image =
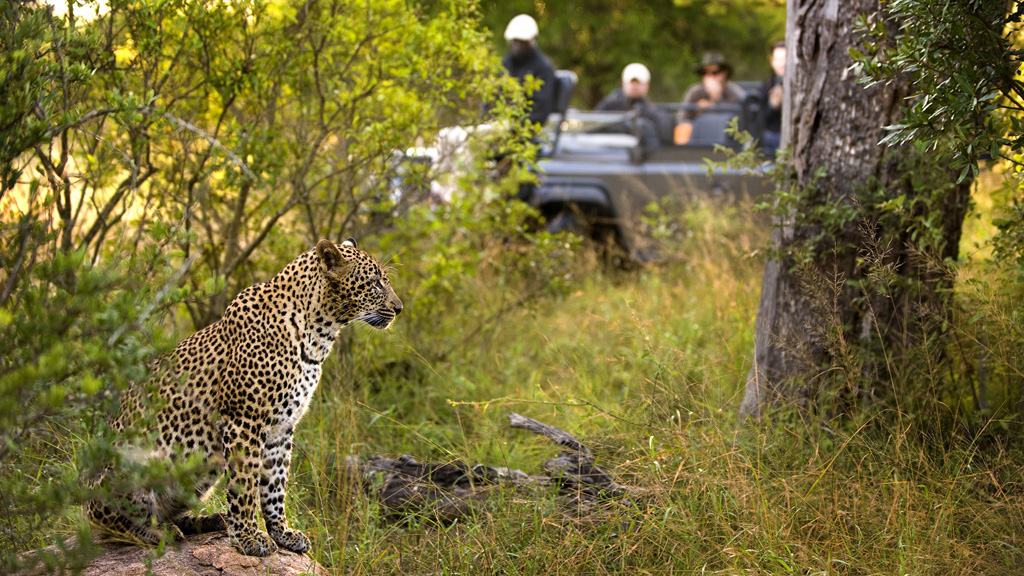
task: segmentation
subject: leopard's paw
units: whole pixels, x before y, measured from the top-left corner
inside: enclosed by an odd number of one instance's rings
[[[166,540],[170,542],[181,542],[185,540],[185,536],[179,527],[171,523],[162,524],[162,531],[158,533]]]
[[[246,555],[251,556],[263,557],[268,556],[276,552],[278,548],[277,546],[267,533],[260,531],[253,531],[253,532],[235,536],[236,546],[240,552]]]
[[[271,533],[272,538],[280,547],[300,554],[309,551],[311,545],[309,539],[301,531],[287,529],[281,532]]]

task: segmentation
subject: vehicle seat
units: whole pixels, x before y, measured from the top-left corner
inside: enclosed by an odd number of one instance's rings
[[[576,73],[570,70],[555,70],[555,107],[553,112],[560,114],[560,121],[564,120],[574,89],[578,82],[578,77]]]
[[[692,121],[693,129],[687,146],[712,146],[716,144],[727,146],[734,146],[734,141],[725,132],[730,121],[738,115],[734,112],[706,112],[700,114]]]
[[[674,132],[675,124],[674,115],[669,112],[659,108],[657,109],[658,117],[656,128],[661,145],[666,146],[672,146],[674,143]]]
[[[550,150],[551,157],[556,153],[562,130],[562,124],[565,119],[573,91],[578,82],[578,77],[576,73],[570,70],[555,70],[555,96],[554,100],[555,106],[553,113],[558,114],[557,120],[554,126],[554,136]]]

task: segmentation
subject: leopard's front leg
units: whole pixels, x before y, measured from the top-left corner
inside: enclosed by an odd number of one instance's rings
[[[243,426],[241,422],[227,417],[223,427],[223,443],[228,464],[229,479],[227,496],[228,510],[228,529],[238,548],[243,554],[251,556],[268,556],[277,551],[277,546],[267,533],[259,530],[257,517],[261,466],[262,447],[261,430],[255,429],[251,423]]]
[[[260,490],[263,514],[269,535],[280,547],[299,553],[306,553],[310,548],[310,541],[302,532],[289,529],[285,511],[285,506],[292,447],[292,431],[289,430],[278,438],[272,438],[265,444],[263,454],[263,475],[261,479]]]

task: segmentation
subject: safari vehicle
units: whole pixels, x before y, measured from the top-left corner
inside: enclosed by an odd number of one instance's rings
[[[634,112],[581,112],[567,107],[576,81],[575,73],[560,70],[556,74],[558,102],[548,129],[548,143],[540,152],[538,183],[527,200],[542,213],[551,231],[568,230],[609,244],[633,260],[646,260],[655,256],[658,247],[645,232],[643,217],[651,205],[678,207],[699,196],[736,196],[755,195],[771,191],[771,186],[761,171],[747,171],[709,167],[707,160],[722,161],[726,157],[715,145],[738,150],[741,146],[725,132],[731,120],[738,117],[738,129],[758,135],[756,96],[751,96],[743,104],[720,105],[706,110],[694,120],[692,134],[686,146],[672,143],[673,117],[683,104],[658,104],[666,123],[655,127],[657,138],[644,137],[642,121]]]
[[[739,198],[772,190],[761,171],[709,168],[708,160],[722,161],[726,156],[715,148],[716,144],[736,150],[741,146],[725,132],[732,119],[738,118],[738,128],[757,136],[757,106],[755,97],[741,104],[730,104],[707,108],[694,120],[691,137],[687,145],[674,145],[672,135],[675,112],[685,107],[681,104],[657,104],[665,120],[656,126],[647,125],[635,112],[583,112],[568,107],[577,76],[570,71],[560,70],[556,72],[556,108],[545,130],[546,136],[538,156],[538,184],[519,196],[538,209],[551,232],[568,231],[592,239],[616,260],[642,261],[657,258],[658,245],[645,230],[644,216],[653,204],[666,209],[677,208],[701,196],[732,196]],[[443,129],[433,147],[408,149],[396,157],[396,172],[391,178],[391,196],[410,202],[425,196],[443,203],[455,192],[454,176],[471,163],[464,161],[472,155],[466,142],[494,128],[485,125],[471,128],[454,127]],[[411,166],[430,166],[432,178],[428,184],[411,176]]]

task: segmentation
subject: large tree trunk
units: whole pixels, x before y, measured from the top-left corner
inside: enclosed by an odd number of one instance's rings
[[[914,320],[945,308],[945,292],[935,289],[945,280],[920,258],[908,230],[882,229],[892,223],[855,217],[834,225],[842,210],[864,212],[863,205],[877,205],[879,189],[884,199],[916,194],[902,169],[913,151],[889,148],[879,143],[886,134],[884,127],[897,122],[910,87],[902,80],[867,88],[858,82],[858,71],[848,51],[859,44],[852,25],[860,14],[883,18],[879,0],[789,0],[788,7],[783,143],[791,152],[787,188],[801,195],[772,233],[773,256],[766,265],[755,333],[755,351],[740,411],[742,417],[763,415],[767,408],[780,402],[812,403],[823,393],[851,397],[873,393],[871,383],[886,380],[884,363],[872,362],[872,353],[882,349],[889,355],[921,335]],[[965,184],[951,187],[937,203],[942,212],[942,239],[937,256],[955,258],[969,190]],[[890,266],[896,275],[923,281],[928,290],[871,296],[855,286],[880,266]],[[834,206],[831,221],[821,215],[826,206]],[[866,192],[876,193],[873,201],[861,202]],[[879,240],[896,242],[878,247]]]

